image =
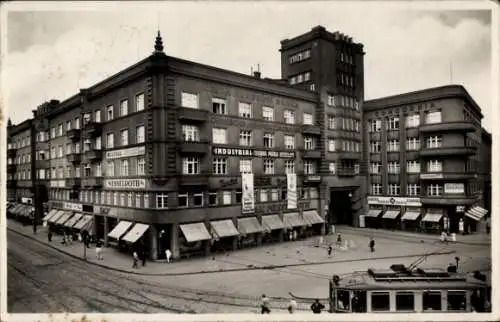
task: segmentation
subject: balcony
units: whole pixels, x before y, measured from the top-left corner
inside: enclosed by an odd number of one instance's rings
[[[303,174],[303,182],[306,183],[320,183],[321,181],[321,176],[318,174]]]
[[[76,177],[74,178],[67,178],[66,181],[66,187],[74,188],[78,188],[80,187],[82,183],[82,179],[80,178],[76,178]]]
[[[354,168],[350,168],[346,167],[346,168],[339,167],[336,171],[336,175],[339,177],[353,177],[358,175]]]
[[[463,194],[461,195],[452,195],[430,196],[425,196],[421,197],[421,204],[438,205],[446,206],[461,205],[470,205],[476,203],[476,198]]]
[[[13,179],[9,179],[8,181],[7,179],[7,188],[14,189],[17,187],[17,180]]]
[[[207,154],[209,151],[209,142],[205,141],[180,141],[176,144],[178,145],[178,149],[180,153],[197,154]]]
[[[47,141],[42,141],[36,142],[36,150],[49,150],[50,148],[48,139]]]
[[[88,122],[84,127],[86,135],[93,137],[98,136],[102,133],[102,124],[97,122]]]
[[[476,154],[477,150],[477,147],[457,146],[459,147],[450,147],[428,148],[424,148],[420,150],[420,157],[424,157],[447,156],[468,156]]]
[[[321,159],[321,151],[319,150],[302,150],[302,158],[311,159]]]
[[[469,172],[432,172],[428,173],[421,173],[420,176],[420,180],[469,180],[477,178],[477,174]]]
[[[7,157],[10,158],[15,158],[17,154],[17,149],[10,148],[12,149],[8,149],[7,152]]]
[[[35,163],[36,168],[41,169],[50,168],[50,161],[48,160],[36,160]]]
[[[361,152],[346,152],[342,151],[337,153],[339,161],[340,160],[360,160],[361,158]]]
[[[306,125],[301,125],[301,133],[306,134],[319,135],[321,134],[321,130],[319,126],[312,125],[308,125],[304,124]]]
[[[85,154],[85,160],[90,161],[98,161],[102,160],[103,153],[102,150],[101,150],[91,149],[93,150],[86,151]]]
[[[77,141],[80,140],[81,134],[81,129],[72,129],[66,132],[66,136],[71,140],[73,141]]]
[[[202,174],[192,175],[186,174],[182,174],[178,176],[178,185],[181,186],[208,186],[209,182],[209,176],[206,172]]]
[[[82,179],[81,183],[83,187],[92,188],[102,188],[103,186],[103,178],[101,177],[87,177],[83,179]]]
[[[12,164],[8,164],[7,167],[7,171],[8,173],[12,173],[16,172],[17,166],[18,165]]]
[[[208,120],[209,116],[209,111],[201,109],[197,109],[180,107],[179,110],[178,119],[181,120],[185,120],[192,121],[200,123],[202,123]]]
[[[424,124],[420,125],[420,131],[428,133],[449,132],[472,132],[476,131],[476,127],[472,122],[466,121],[458,121],[456,122],[450,122],[430,124]]]

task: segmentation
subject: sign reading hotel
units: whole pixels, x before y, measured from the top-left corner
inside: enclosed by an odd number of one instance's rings
[[[68,210],[79,211],[79,212],[83,211],[83,205],[81,204],[73,203],[63,202],[62,207],[64,209]]]
[[[242,176],[242,213],[250,213],[255,212],[255,204],[254,181],[254,177],[252,173],[243,173]]]
[[[231,148],[213,147],[213,155],[232,156],[255,157],[268,158],[266,157],[275,158],[295,158],[295,151],[279,151],[257,150],[249,148]]]
[[[105,188],[114,189],[145,189],[146,187],[146,180],[144,179],[106,179],[105,181],[104,179],[104,184]]]
[[[287,204],[287,208],[290,209],[296,209],[297,207],[297,185],[296,174],[294,173],[287,173],[287,200],[288,198]]]
[[[105,154],[105,159],[109,160],[112,159],[126,158],[135,156],[144,155],[145,153],[145,147],[143,146],[138,146],[140,147],[136,147],[118,150],[107,151]]]
[[[372,196],[368,196],[367,199],[368,200],[368,204],[381,205],[405,206],[416,207],[421,207],[422,205],[420,199],[421,198],[401,197],[386,197]]]

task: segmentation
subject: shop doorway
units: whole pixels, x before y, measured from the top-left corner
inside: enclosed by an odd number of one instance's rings
[[[344,225],[353,226],[353,218],[352,203],[351,199],[352,195],[352,192],[348,190],[330,190],[330,199],[328,215],[330,225]]]

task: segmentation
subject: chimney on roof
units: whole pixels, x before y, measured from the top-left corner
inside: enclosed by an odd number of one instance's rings
[[[257,66],[257,71],[253,72],[254,77],[258,79],[260,79],[261,78],[260,65],[259,63]]]
[[[157,36],[155,42],[154,50],[154,54],[164,54],[164,50],[162,38],[159,29],[157,32]]]

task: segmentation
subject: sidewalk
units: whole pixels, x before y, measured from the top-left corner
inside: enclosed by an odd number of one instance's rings
[[[169,263],[157,261],[148,261],[144,267],[140,266],[137,270],[132,268],[132,258],[128,254],[124,254],[113,248],[105,248],[102,252],[104,259],[97,261],[94,248],[87,249],[86,253],[88,262],[113,270],[144,275],[151,275],[172,276],[256,269],[269,269],[290,266],[313,265],[341,262],[369,260],[384,258],[413,257],[436,251],[442,246],[434,244],[435,238],[430,242],[412,241],[396,242],[390,239],[376,236],[376,248],[379,252],[371,253],[368,248],[368,237],[361,235],[354,229],[352,234],[345,229],[341,229],[343,239],[348,240],[351,247],[347,250],[335,249],[331,257],[328,257],[326,249],[327,245],[335,240],[336,235],[325,236],[324,246],[316,247],[317,239],[313,238],[305,240],[278,244],[214,255]],[[47,238],[47,228],[39,227],[37,235],[33,235],[32,226],[25,226],[13,220],[8,220],[8,229],[48,245],[75,258],[83,259],[83,245],[79,242],[75,242],[71,245],[62,245],[60,236],[54,236],[50,244]],[[390,252],[384,252],[383,249],[390,249]],[[442,250],[441,253],[450,253]]]

